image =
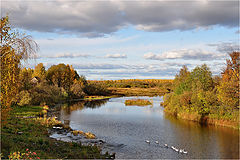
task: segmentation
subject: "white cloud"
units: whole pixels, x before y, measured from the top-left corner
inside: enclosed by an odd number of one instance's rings
[[[29,30],[44,32],[51,32],[66,33],[81,34],[82,36],[93,37],[103,36],[107,34],[115,32],[127,26],[134,26],[138,29],[148,31],[155,31],[157,32],[175,30],[189,30],[199,28],[208,28],[216,25],[228,27],[238,27],[239,21],[239,10],[238,1],[65,1],[61,0],[47,1],[28,1],[20,0],[18,1],[2,1],[1,3],[2,15],[9,14],[11,21],[15,26]]]
[[[127,55],[125,54],[108,54],[104,57],[107,58],[127,58]]]
[[[50,55],[40,56],[37,58],[71,58],[82,57],[86,58],[90,56],[91,55],[86,54],[72,53],[58,53],[54,55]]]
[[[216,47],[216,49],[218,52],[225,53],[230,53],[234,51],[240,51],[240,47],[238,43],[232,42],[220,42],[222,43],[208,44],[208,46]]]
[[[225,54],[212,52],[204,51],[200,49],[182,49],[180,50],[176,50],[172,51],[164,52],[161,54],[156,54],[149,52],[151,53],[144,54],[144,58],[146,59],[157,60],[174,59],[194,60],[198,60],[205,61],[209,60],[210,61],[216,59],[222,58],[226,55]]]

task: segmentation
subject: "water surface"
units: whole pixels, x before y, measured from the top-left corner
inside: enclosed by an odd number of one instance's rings
[[[112,98],[107,101],[81,102],[68,106],[63,106],[60,113],[60,120],[70,125],[73,130],[81,130],[85,132],[89,131],[95,134],[100,139],[102,139],[114,147],[109,148],[110,152],[116,152],[116,158],[122,158],[126,159],[133,158],[159,159],[164,158],[216,158],[239,158],[239,131],[229,128],[209,126],[202,126],[196,123],[192,122],[175,119],[174,117],[165,115],[160,104],[162,97],[138,97],[139,98],[153,100],[153,105],[141,107],[139,106],[125,106],[124,101],[127,99],[132,99],[137,97],[120,97],[122,98]],[[181,154],[163,146],[166,144],[187,150],[189,154]],[[146,144],[145,140],[149,140],[150,144]],[[159,140],[159,145],[154,142]]]

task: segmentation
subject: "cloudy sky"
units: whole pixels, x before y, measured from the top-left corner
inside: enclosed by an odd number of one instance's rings
[[[204,0],[192,1],[174,1],[170,0],[166,1],[124,1],[90,0],[86,1],[50,0],[46,1],[42,0],[1,0],[1,16],[8,14],[10,18],[10,22],[19,30],[31,35],[41,48],[38,54],[38,58],[29,62],[26,66],[31,67],[41,62],[47,67],[54,64],[63,63],[72,65],[77,70],[79,74],[85,75],[88,79],[118,79],[139,78],[143,79],[148,78],[174,78],[175,75],[183,65],[187,65],[189,69],[205,63],[209,66],[214,74],[219,74],[224,66],[228,51],[239,50],[239,1],[210,1]]]

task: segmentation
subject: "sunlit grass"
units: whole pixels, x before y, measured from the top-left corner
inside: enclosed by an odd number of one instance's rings
[[[21,153],[21,157],[25,153],[27,149],[37,153],[38,157],[42,159],[102,159],[110,157],[108,153],[103,155],[97,146],[84,146],[79,143],[58,141],[49,137],[49,133],[48,130],[54,125],[60,126],[61,122],[56,120],[53,118],[44,117],[39,117],[44,107],[36,106],[26,106],[24,107],[14,107],[8,119],[8,123],[1,128],[1,151],[2,159],[8,159],[10,154],[15,160],[18,155],[12,153]],[[91,134],[86,135],[86,137],[93,138]],[[38,118],[30,118],[36,116]],[[24,160],[24,157],[20,158]],[[38,159],[35,156],[34,159]]]
[[[125,105],[128,106],[134,105],[141,106],[152,105],[153,103],[148,100],[140,99],[134,99],[130,100],[125,100]]]
[[[113,94],[117,95],[132,96],[161,96],[168,92],[167,90],[159,88],[108,88],[112,93]]]

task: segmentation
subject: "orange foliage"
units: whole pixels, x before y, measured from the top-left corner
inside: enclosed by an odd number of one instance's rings
[[[240,52],[233,52],[229,54],[229,55],[231,59],[228,59],[226,60],[227,64],[226,69],[223,71],[222,76],[222,81],[221,79],[220,84],[218,87],[218,98],[224,105],[226,107],[230,109],[231,108],[238,108],[239,106],[239,73],[240,65],[239,56]]]

